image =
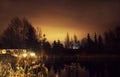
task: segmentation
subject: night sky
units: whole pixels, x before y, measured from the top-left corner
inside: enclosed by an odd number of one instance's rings
[[[58,39],[63,41],[64,40],[67,33],[68,32],[72,37],[75,33],[78,37],[79,40],[87,35],[87,33],[94,34],[95,32],[98,34],[102,34],[102,33],[110,28],[114,28],[115,26],[114,24],[120,22],[120,1],[110,0],[111,1],[106,0],[102,1],[98,0],[60,0],[0,0],[0,24],[1,32],[7,27],[13,17],[27,18],[30,23],[35,27],[39,27],[42,29],[42,33],[45,33],[48,40],[50,41],[54,40],[58,40]]]

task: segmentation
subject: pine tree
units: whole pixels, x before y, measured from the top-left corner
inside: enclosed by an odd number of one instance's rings
[[[65,40],[65,48],[70,48],[70,40],[68,32]]]

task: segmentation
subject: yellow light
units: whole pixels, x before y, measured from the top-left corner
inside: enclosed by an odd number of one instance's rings
[[[31,57],[35,56],[35,53],[32,52],[31,54],[30,52],[30,56],[33,56]]]
[[[13,56],[18,57],[18,55],[16,54]]]
[[[2,54],[6,54],[6,50],[4,48],[2,51]]]
[[[27,57],[27,53],[25,53],[24,52],[23,57]]]
[[[56,77],[58,77],[58,73],[56,73]]]
[[[26,53],[28,51],[24,49],[23,48],[23,52]]]

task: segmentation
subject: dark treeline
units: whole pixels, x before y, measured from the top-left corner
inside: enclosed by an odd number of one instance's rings
[[[53,51],[59,53],[59,51],[62,52],[72,52],[70,51],[78,52],[95,53],[120,53],[120,25],[114,29],[112,30],[110,30],[104,33],[104,35],[97,35],[95,32],[94,36],[93,40],[88,32],[86,38],[84,38],[80,41],[78,40],[76,35],[74,35],[74,39],[72,39],[70,40],[68,32],[64,44],[61,43],[60,40],[56,41],[56,39],[52,44],[52,45],[48,42],[45,34],[41,37],[39,38],[37,34],[38,30],[37,32],[36,30],[27,19],[23,18],[24,19],[20,19],[17,17],[15,18],[13,18],[8,26],[3,32],[0,37],[0,48],[3,49],[5,48],[10,49],[31,49],[36,51],[42,49],[44,49],[46,51]]]
[[[0,47],[3,48],[12,49],[27,48],[32,48],[36,49],[39,44],[39,42],[37,38],[36,37],[35,30],[31,24],[24,18],[25,19],[21,20],[20,19],[16,17],[17,18],[12,19],[6,30],[4,30],[4,31],[0,38]]]

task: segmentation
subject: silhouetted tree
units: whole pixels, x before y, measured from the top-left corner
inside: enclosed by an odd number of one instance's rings
[[[37,38],[38,39],[40,40],[38,41],[42,41],[42,37],[43,39],[41,28],[37,26],[36,28],[35,26]]]
[[[47,40],[44,44],[44,49],[48,51],[49,50],[51,49],[51,46],[49,42]]]
[[[65,48],[70,48],[70,40],[68,32],[65,40]]]
[[[87,38],[83,38],[81,41],[81,48],[85,50],[87,43]]]
[[[25,33],[26,38],[24,38],[24,36],[23,37],[25,40],[26,44],[27,49],[28,48],[32,48],[35,49],[37,44],[38,44],[38,40],[36,34],[34,27],[25,19],[23,19],[23,20],[24,25],[23,23],[24,27],[23,33],[24,32],[23,35],[25,34],[24,33]]]
[[[115,31],[114,29],[115,34],[115,38],[116,50],[119,51],[120,51],[120,27],[118,27],[120,26],[116,27]]]
[[[42,46],[44,49],[45,50],[47,51],[51,49],[51,46],[49,42],[47,41],[46,36],[45,34],[43,35]]]
[[[13,19],[12,18],[11,22],[8,27],[3,33],[1,37],[2,44],[3,48],[26,48],[31,49],[36,48],[36,44],[37,46],[38,44],[38,40],[37,40],[35,32],[35,30],[31,24],[25,19],[21,20],[17,17]],[[38,47],[39,47],[38,45],[37,48]]]
[[[22,39],[21,35],[22,37],[21,33],[23,29],[22,30],[23,25],[21,20],[18,18],[13,18],[15,19],[11,20],[11,22],[8,27],[3,33],[1,38],[3,47],[8,48],[16,48],[20,47],[22,40]]]
[[[113,30],[109,30],[108,32],[105,32],[105,47],[106,51],[113,52],[119,52],[120,50],[120,27],[119,26],[117,27]]]
[[[56,43],[56,41],[53,42],[53,49],[59,51],[63,49],[63,47],[64,49],[63,44],[62,45],[59,39]]]
[[[98,51],[103,52],[104,47],[103,40],[102,36],[100,35],[99,34],[98,41]]]
[[[57,44],[56,40],[54,40],[53,45],[53,49],[57,49]]]
[[[114,48],[116,48],[115,39],[115,35],[113,31],[111,29],[109,32],[105,32],[105,47],[107,51],[112,52],[114,51]]]
[[[74,41],[75,43],[78,42],[77,37],[78,36],[74,35]]]
[[[88,32],[87,38],[87,42],[86,46],[87,44],[86,48],[87,46],[87,51],[93,51],[93,49],[94,45],[89,33]]]
[[[97,44],[97,36],[95,32],[94,39],[95,44]]]
[[[98,44],[98,39],[96,33],[94,35],[94,43],[93,48],[93,52],[97,52],[96,53],[98,52],[98,47],[99,49]]]
[[[58,43],[58,48],[61,49],[63,49],[64,48],[62,43],[61,43],[59,39],[58,41],[57,45]]]

